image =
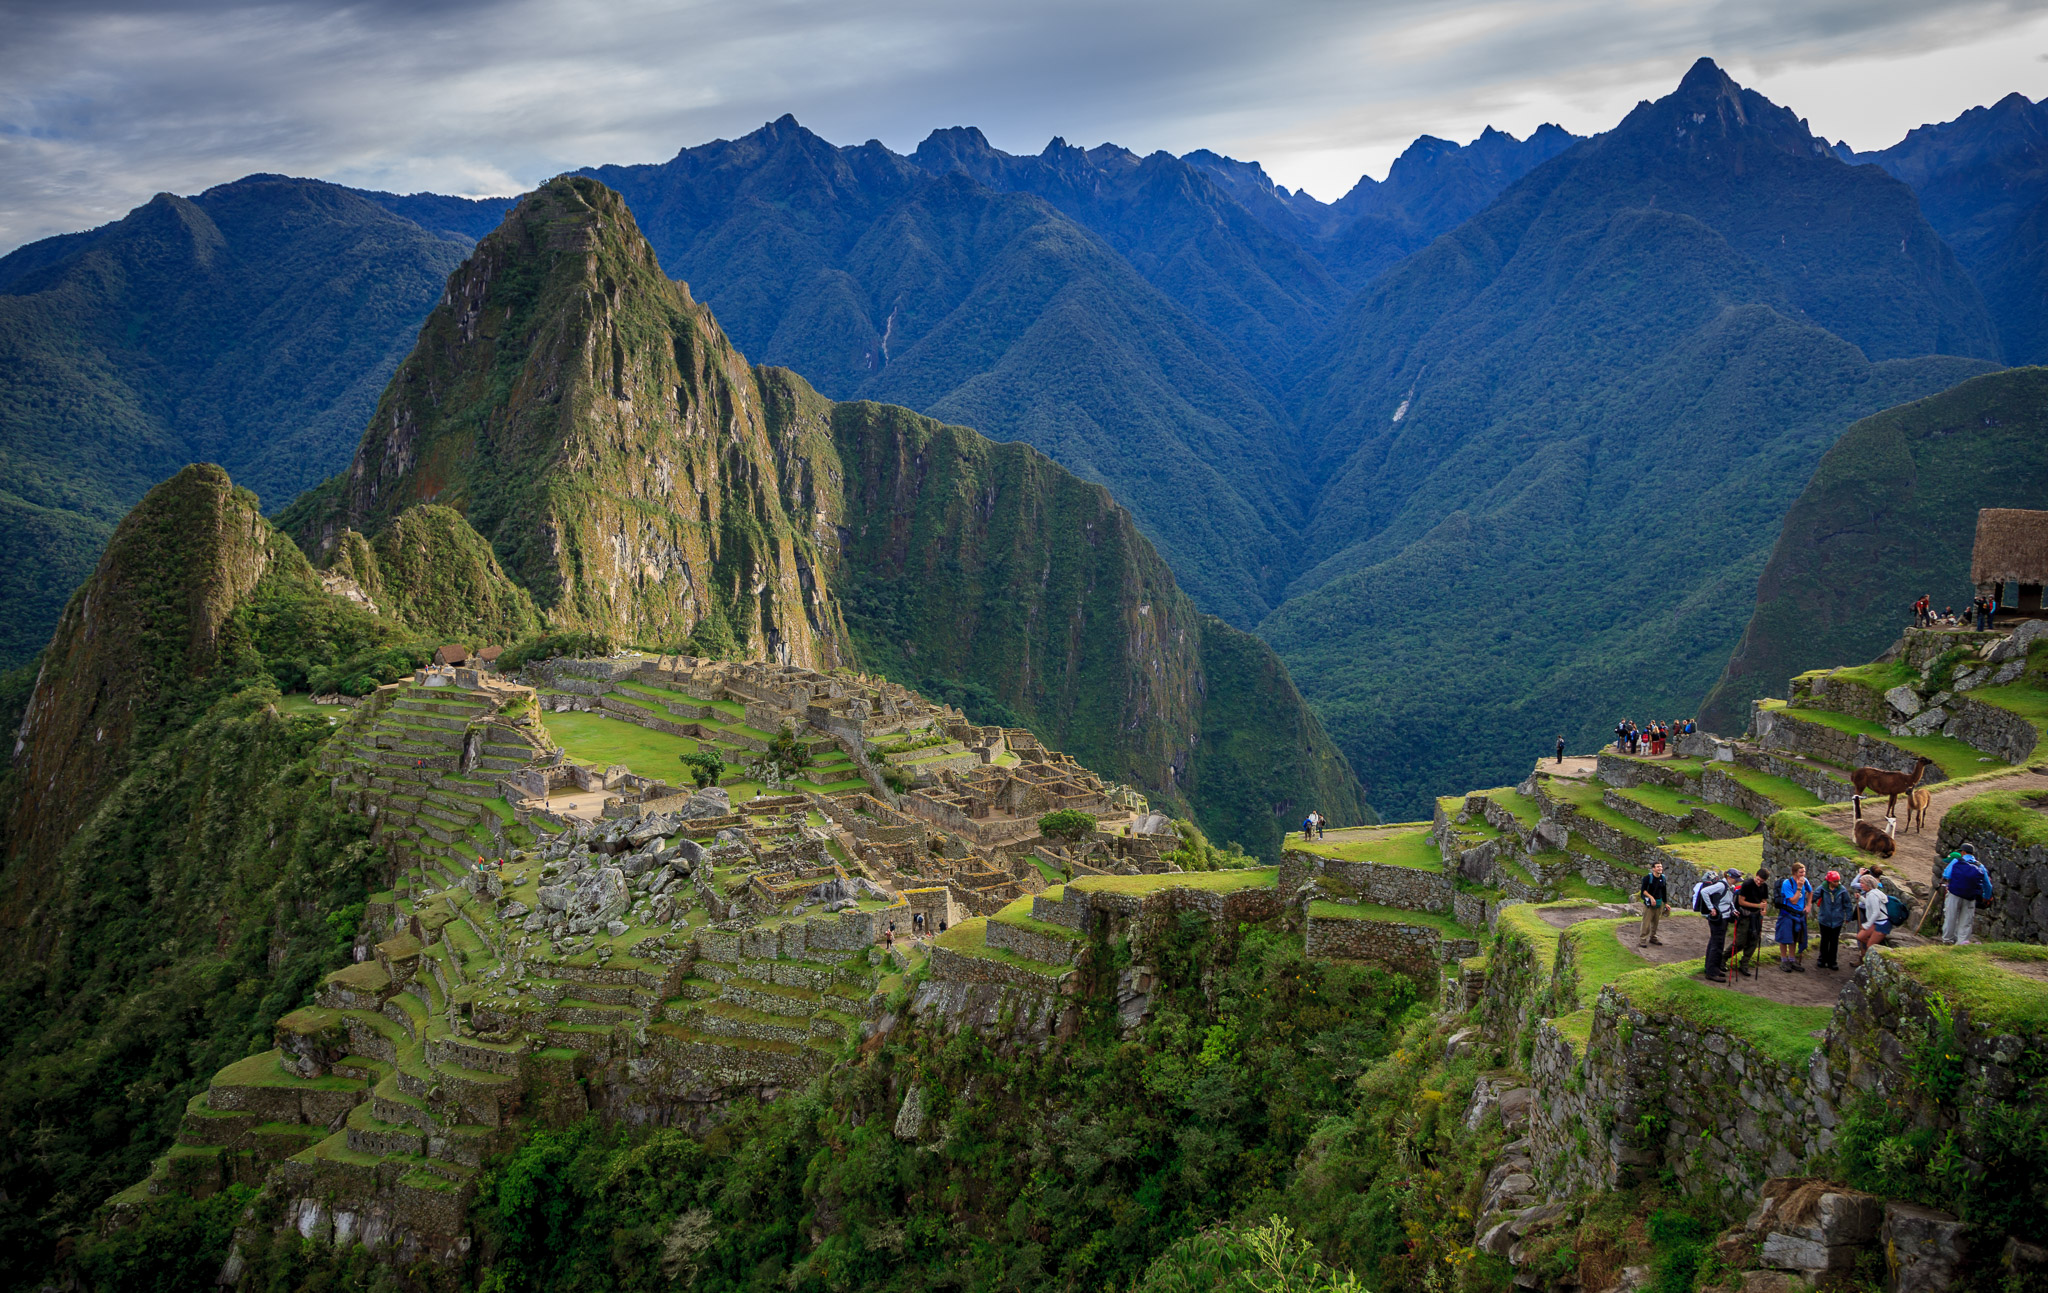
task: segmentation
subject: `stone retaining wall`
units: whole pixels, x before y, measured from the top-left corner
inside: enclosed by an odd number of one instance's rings
[[[1840,679],[1831,672],[1793,681],[1790,704],[1795,707],[1814,708],[1835,711],[1882,725],[1888,725],[1895,720],[1891,708],[1881,693],[1864,684]]]
[[[1658,784],[1681,790],[1692,789],[1692,778],[1686,769],[1602,751],[1597,758],[1597,778],[1604,784],[1615,787],[1630,788],[1644,784]]]
[[[1890,771],[1912,772],[1917,756],[1892,743],[1864,734],[1845,732],[1801,716],[1796,709],[1758,709],[1753,713],[1752,730],[1759,747],[1819,759],[1852,768],[1868,766]],[[1924,780],[1930,784],[1943,778],[1939,768],[1929,767]]]
[[[1383,863],[1331,859],[1290,849],[1283,852],[1277,879],[1277,891],[1285,904],[1312,878],[1325,882],[1326,887],[1368,903],[1410,910],[1444,913],[1452,910],[1457,893],[1449,874]]]
[[[1972,939],[1981,942],[2008,941],[2048,944],[2048,847],[2022,845],[2019,840],[1980,829],[1967,829],[1943,819],[1937,839],[1937,858],[1944,858],[1966,840],[1974,844],[1978,860],[1985,865],[1993,880],[1993,900],[1976,913]]]
[[[1708,802],[1737,808],[1762,821],[1779,811],[1779,805],[1768,797],[1743,785],[1727,772],[1719,768],[1710,766],[1703,771],[1699,789],[1700,797]]]
[[[1963,696],[1950,701],[1954,713],[1943,728],[1943,734],[1964,742],[1986,754],[2009,764],[2017,764],[2029,758],[2041,736],[2031,722],[2017,713],[1991,705],[1968,696]],[[1934,770],[1930,769],[1928,780],[1934,780]]]
[[[1003,949],[1030,960],[1053,965],[1073,964],[1085,944],[1080,938],[1062,937],[990,919],[986,927],[986,942],[988,946]]]
[[[1441,962],[1455,957],[1447,954],[1445,941],[1437,930],[1428,926],[1360,918],[1308,916],[1304,924],[1305,952],[1309,957],[1373,961],[1422,978],[1438,975]],[[1456,956],[1476,955],[1477,945],[1475,940],[1456,940],[1457,944],[1468,945],[1470,950],[1456,952]]]
[[[1826,803],[1848,801],[1853,792],[1846,773],[1790,759],[1765,751],[1744,749],[1738,752],[1736,761],[1740,766],[1793,782]]]
[[[942,946],[933,945],[930,956],[931,978],[935,981],[984,985],[1001,985],[1028,989],[1043,993],[1049,992],[1070,993],[1074,985],[1074,973],[1070,971],[1056,979],[988,958],[964,954]]]

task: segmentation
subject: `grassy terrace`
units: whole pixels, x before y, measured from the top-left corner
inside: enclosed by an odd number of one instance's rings
[[[1655,966],[1623,975],[1613,981],[1614,988],[1641,1009],[1671,1013],[1702,1027],[1719,1027],[1745,1040],[1779,1063],[1796,1066],[1820,1045],[1815,1034],[1825,1029],[1833,1013],[1831,1007],[1781,1004],[1707,983],[1696,977],[1705,967],[1701,960]]]
[[[1619,754],[1611,744],[1603,752],[1614,758],[1651,769],[1678,770],[1690,779],[1697,779],[1710,761],[1696,756],[1677,758],[1670,757],[1660,758],[1648,756]]]
[[[2042,812],[2043,795],[2038,791],[1991,791],[1969,799],[1949,810],[1943,821],[1968,831],[1996,834],[2015,840],[2023,847],[2048,845],[2048,816]]]
[[[937,936],[935,944],[957,953],[986,959],[1050,979],[1057,979],[1071,972],[1071,967],[1048,964],[1027,959],[1004,949],[987,947],[986,940],[988,918],[976,917],[963,921]]]
[[[1554,799],[1571,805],[1583,816],[1646,843],[1655,844],[1658,838],[1657,833],[1607,806],[1602,799],[1604,788],[1598,784],[1573,782],[1554,778],[1544,778],[1545,792]],[[1704,841],[1707,837],[1696,832],[1680,831],[1664,837],[1672,843]]]
[[[1668,850],[1691,862],[1703,871],[1711,870],[1717,872],[1733,867],[1752,875],[1762,864],[1763,837],[1759,834],[1732,840],[1712,840],[1672,846]]]
[[[1482,797],[1509,812],[1524,829],[1531,829],[1540,821],[1541,807],[1532,800],[1522,796],[1512,787],[1473,792],[1468,798],[1475,796]]]
[[[1131,876],[1083,876],[1071,882],[1075,889],[1085,892],[1107,892],[1144,895],[1160,892],[1173,888],[1183,888],[1214,892],[1228,892],[1240,889],[1273,886],[1277,881],[1277,867],[1260,867],[1235,870]]]
[[[1555,885],[1560,900],[1602,903],[1631,902],[1631,895],[1618,889],[1591,883],[1576,873],[1566,873]]]
[[[1033,900],[1029,895],[1010,903],[989,919],[995,922],[1051,937],[1074,942],[1086,941],[1086,936],[1074,929],[1038,920],[1032,916]]]
[[[1290,843],[1285,846],[1289,850],[1343,861],[1366,861],[1436,872],[1443,871],[1443,861],[1426,828],[1392,833],[1377,833],[1363,838]]]
[[[2021,968],[2038,972],[2048,965],[2048,945],[1996,943],[1951,947],[1935,944],[1906,948],[1883,948],[1879,954],[1895,959],[1909,974],[1968,1012],[1975,1024],[2004,1033],[2037,1030],[2048,1024],[2048,979],[2033,977]]]
[[[1849,734],[1864,736],[1932,760],[1945,777],[1953,778],[1970,775],[1983,770],[1985,763],[1995,762],[1975,748],[1955,739],[1939,736],[1894,736],[1882,725],[1829,710],[1788,708],[1781,702],[1772,702],[1766,705],[1795,721],[1810,722]]]
[[[1413,925],[1433,929],[1446,938],[1478,938],[1479,932],[1460,925],[1448,915],[1364,903],[1346,904],[1315,899],[1308,906],[1308,915],[1320,919],[1365,920]]]
[[[1822,800],[1795,782],[1750,768],[1729,763],[1716,765],[1718,769],[1744,787],[1771,800],[1781,808],[1797,808],[1818,806]]]

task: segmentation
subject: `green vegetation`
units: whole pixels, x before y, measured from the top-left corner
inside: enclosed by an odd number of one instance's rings
[[[2026,791],[1990,791],[1965,800],[1951,808],[1943,818],[1943,827],[1952,826],[1964,832],[2003,836],[2024,847],[2048,846],[2048,814],[2044,814],[2044,801],[2048,799],[2040,790]]]
[[[700,789],[717,785],[724,771],[724,762],[716,747],[700,743],[697,750],[679,755],[680,760],[693,784]]]
[[[1955,778],[1973,775],[1984,770],[1985,756],[1977,749],[1959,740],[1943,736],[1895,736],[1880,724],[1833,711],[1809,709],[1785,709],[1782,715],[1794,721],[1812,722],[1842,732],[1869,737],[1932,760],[1945,777]]]
[[[1887,948],[1883,954],[1896,960],[1908,973],[1947,999],[1958,1011],[1967,1011],[1977,1028],[1995,1032],[2021,1032],[2048,1027],[2048,978],[2037,977],[2038,967],[2048,963],[2048,947],[2033,944],[1995,943],[1954,947],[1932,944],[1915,947]]]
[[[1084,811],[1068,809],[1046,814],[1040,817],[1037,824],[1041,835],[1076,842],[1092,834],[1098,822],[1095,816]]]
[[[2034,449],[2048,433],[2048,369],[2018,368],[1971,378],[1942,393],[1869,416],[1849,427],[1821,459],[1788,512],[1764,572],[1748,628],[1702,712],[1708,726],[1729,732],[1742,728],[1749,702],[1782,687],[1784,679],[1813,668],[1875,657],[1889,646],[1909,622],[1908,605],[1920,595],[1931,595],[1936,605],[1964,606],[1975,593],[1967,578],[1980,507],[2037,507],[2048,488],[2048,465]],[[1853,673],[1873,687],[1888,675],[1877,665]],[[1891,542],[1901,532],[1915,536],[1904,548]]]
[[[1356,840],[1290,842],[1287,847],[1292,851],[1348,861],[1368,861],[1438,872],[1444,869],[1443,860],[1427,829],[1401,832],[1373,831],[1375,838]]]
[[[218,186],[190,199],[164,194],[101,229],[24,247],[0,261],[0,348],[12,357],[0,370],[0,441],[8,450],[0,481],[0,527],[19,541],[0,577],[0,668],[22,664],[45,645],[70,595],[88,576],[123,512],[190,462],[217,462],[274,508],[345,464],[384,387],[467,244],[431,234],[331,184],[269,175]]]
[[[661,780],[675,779],[682,759],[702,749],[699,741],[643,727],[593,711],[565,711],[546,715],[547,731],[577,762],[599,767],[622,764],[638,775]]]
[[[1662,965],[1629,973],[1614,980],[1614,986],[1633,1003],[1645,1009],[1668,1011],[1703,1027],[1721,1028],[1748,1042],[1778,1062],[1788,1064],[1802,1063],[1818,1046],[1817,1034],[1827,1026],[1832,1012],[1829,1007],[1788,1005],[1728,991],[1696,977],[1705,969],[1702,960]]]
[[[1816,807],[1822,802],[1816,795],[1788,779],[1775,776],[1734,764],[1723,764],[1716,767],[1744,787],[1768,798],[1783,808]]]
[[[1277,869],[1271,866],[1205,873],[1116,876],[1083,876],[1069,882],[1074,889],[1085,891],[1100,891],[1139,895],[1158,892],[1171,888],[1185,888],[1213,892],[1227,892],[1239,889],[1272,886],[1277,882]]]

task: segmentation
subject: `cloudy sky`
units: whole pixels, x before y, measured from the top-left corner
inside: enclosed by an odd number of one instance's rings
[[[1362,173],[1378,175],[1417,133],[1467,140],[1489,123],[1522,136],[1545,120],[1585,134],[1609,127],[1637,100],[1666,93],[1695,57],[1712,55],[1738,79],[1807,116],[1817,132],[1869,149],[2008,92],[2048,95],[2048,0],[1348,0],[464,0],[232,3],[172,0],[0,0],[0,248],[114,219],[160,189],[189,193],[257,170],[316,176],[365,187],[478,194],[515,192],[577,165],[664,159],[686,145],[744,133],[786,111],[841,144],[874,138],[905,152],[934,127],[978,124],[999,148],[1036,153],[1053,134],[1087,146],[1110,139],[1141,152],[1208,148],[1261,161],[1278,181],[1334,200]]]

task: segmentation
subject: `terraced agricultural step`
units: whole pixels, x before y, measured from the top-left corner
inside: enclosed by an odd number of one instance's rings
[[[760,1013],[806,1019],[819,1008],[822,994],[814,990],[782,987],[738,980],[723,985],[719,999]]]
[[[775,1041],[799,1045],[810,1039],[808,1016],[795,1018],[756,1011],[721,999],[698,1007],[684,1020],[675,1021],[702,1033],[714,1036]]]

